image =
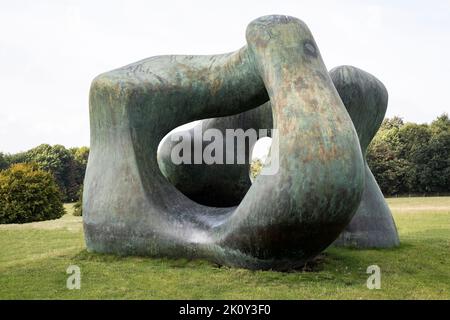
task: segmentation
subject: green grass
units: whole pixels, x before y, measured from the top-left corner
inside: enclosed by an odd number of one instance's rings
[[[216,266],[206,261],[195,261],[145,258],[141,257],[121,257],[88,253],[84,245],[81,218],[68,214],[58,220],[17,225],[0,225],[0,299],[303,299],[450,299],[450,197],[435,198],[408,198],[388,199],[398,227],[402,244],[398,248],[386,250],[364,250],[329,248],[317,261],[312,271],[300,271],[288,273],[265,271],[253,271]],[[381,267],[381,290],[369,290],[366,286],[366,267],[375,264]],[[66,289],[67,267],[72,264],[79,265],[82,274],[80,291]],[[67,211],[71,211],[71,205],[66,205]]]

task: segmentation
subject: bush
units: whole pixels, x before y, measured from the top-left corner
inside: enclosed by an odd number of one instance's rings
[[[59,218],[65,213],[61,199],[61,195],[57,185],[51,173],[40,170],[35,164],[14,164],[8,169],[0,171],[0,224],[13,223],[22,223],[47,220]]]
[[[82,186],[79,191],[78,197],[78,201],[75,203],[73,209],[74,207],[73,215],[76,216],[82,216],[82,212],[83,192],[83,186]]]

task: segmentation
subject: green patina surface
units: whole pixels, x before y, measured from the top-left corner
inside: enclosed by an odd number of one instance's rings
[[[350,221],[359,205],[364,187],[365,166],[356,131],[325,67],[316,44],[307,26],[298,19],[285,16],[267,16],[255,20],[247,28],[247,45],[235,53],[212,56],[163,56],[150,58],[101,75],[93,81],[90,94],[91,150],[84,187],[84,227],[87,246],[90,251],[172,257],[202,257],[224,264],[249,268],[270,268],[283,270],[301,265],[331,244]],[[257,107],[269,99],[275,126],[279,134],[279,170],[275,175],[258,177],[237,208],[219,208],[203,206],[189,199],[168,182],[159,169],[156,153],[159,142],[173,128],[194,120],[234,115]]]
[[[158,153],[158,163],[163,173],[171,183],[191,199],[206,205],[219,206],[238,205],[252,185],[249,176],[250,160],[242,165],[232,165],[188,164],[176,165],[171,160],[171,153],[176,145],[170,135],[164,142]],[[350,116],[357,132],[363,154],[365,154],[368,145],[379,128],[386,112],[388,96],[387,91],[382,83],[369,73],[351,66],[341,66],[330,71],[330,75],[334,85]],[[379,187],[366,163],[365,186],[360,205],[353,219],[335,243],[336,245],[379,248],[397,246],[399,242],[397,231],[389,209]],[[225,131],[230,128],[250,129],[273,128],[273,123],[270,101],[257,108],[234,116],[209,119],[201,122],[194,128],[186,132],[205,148],[211,143],[193,134],[198,127],[205,131],[212,128],[219,130],[225,135]],[[246,144],[241,152],[249,159],[248,154],[253,146]],[[226,151],[225,140],[223,149]],[[225,151],[223,158],[227,156]],[[298,143],[302,145],[301,139]]]

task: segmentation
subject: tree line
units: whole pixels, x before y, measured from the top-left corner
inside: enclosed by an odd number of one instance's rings
[[[384,195],[388,196],[410,194],[425,194],[450,193],[450,120],[448,114],[444,113],[429,124],[405,123],[400,117],[386,118],[369,146],[366,157],[369,165]],[[0,170],[9,168],[12,164],[25,163],[32,163],[39,168],[52,174],[60,191],[63,202],[73,202],[79,200],[81,193],[89,152],[89,147],[72,148],[68,149],[61,145],[54,145],[42,144],[27,151],[14,154],[8,154],[0,153]]]
[[[369,147],[367,154],[367,161],[382,191],[385,196],[412,194],[429,194],[450,193],[450,120],[448,114],[444,113],[429,124],[405,123],[400,117],[386,118]]]
[[[54,145],[42,144],[27,151],[14,154],[8,154],[0,153],[0,170],[8,168],[15,164],[24,163],[34,164],[40,169],[45,171],[51,173],[59,189],[63,202],[73,202],[78,200],[80,196],[80,192],[83,182],[90,148],[86,147],[73,148],[67,149],[61,145]]]

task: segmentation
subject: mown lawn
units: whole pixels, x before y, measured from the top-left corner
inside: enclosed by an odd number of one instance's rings
[[[194,261],[144,258],[140,257],[119,257],[88,253],[85,249],[80,217],[70,215],[71,205],[65,205],[69,213],[58,220],[18,225],[0,225],[0,299],[303,299],[450,299],[450,197],[435,198],[408,198],[388,199],[398,227],[402,244],[398,248],[386,250],[362,250],[330,248],[317,260],[316,264],[307,270],[288,273],[265,271],[253,271],[220,267],[205,261]],[[81,290],[68,290],[66,286],[66,270],[69,265],[78,265],[81,269]],[[367,266],[375,264],[381,268],[381,290],[370,290],[366,288]]]

